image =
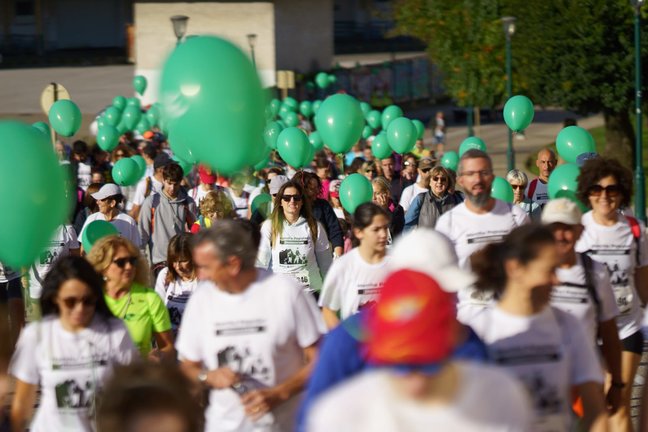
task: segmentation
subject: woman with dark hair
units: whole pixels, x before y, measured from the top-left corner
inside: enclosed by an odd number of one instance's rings
[[[92,197],[92,194],[96,193],[100,190],[103,185],[102,183],[91,183],[88,187],[83,198],[82,203],[82,207],[76,215],[74,222],[74,228],[78,236],[79,235],[88,217],[95,213],[99,211],[96,199]]]
[[[390,221],[388,245],[392,244],[394,239],[401,234],[404,228],[405,219],[404,210],[397,202],[393,201],[389,181],[383,177],[376,177],[371,182],[373,190],[373,202],[387,211],[390,216]]]
[[[352,315],[365,305],[376,300],[379,294],[383,280],[387,273],[385,256],[390,222],[389,215],[385,209],[373,203],[364,203],[357,208],[353,216],[353,226],[352,230],[355,248],[335,261],[325,279],[319,301],[321,307],[324,320],[329,328],[333,328],[339,324],[340,319],[345,319]]]
[[[323,226],[312,216],[309,202],[304,199],[304,191],[299,182],[289,181],[280,188],[274,199],[274,207],[271,217],[261,225],[261,241],[257,258],[257,267],[271,270],[276,273],[288,274],[296,278],[309,291],[315,293],[319,292],[322,286],[322,282],[331,264],[332,257],[329,242]]]
[[[607,430],[607,417],[602,385],[603,377],[596,353],[577,317],[550,306],[551,290],[558,282],[555,272],[558,265],[558,256],[552,232],[548,228],[534,225],[526,225],[514,229],[502,242],[489,244],[471,256],[471,267],[477,278],[475,285],[478,290],[494,290],[499,298],[497,304],[472,318],[472,322],[467,322],[485,343],[491,359],[525,384],[534,407],[534,430],[571,430],[572,416],[571,410],[572,392],[582,399],[584,411],[583,430],[594,431]]]
[[[115,364],[128,364],[137,356],[137,352],[123,323],[112,315],[104,300],[102,289],[103,281],[101,277],[86,260],[79,257],[68,256],[57,261],[44,280],[41,300],[42,320],[30,323],[21,334],[11,365],[10,372],[16,379],[16,388],[10,414],[13,431],[22,431],[26,429],[35,403],[37,390],[41,390],[40,403],[30,427],[32,432],[73,430],[78,431],[96,431],[96,397]]]
[[[616,321],[622,346],[622,382],[613,382],[609,384],[621,388],[622,399],[620,408],[610,418],[616,430],[631,430],[630,407],[632,385],[643,351],[643,340],[642,330],[643,311],[640,305],[648,300],[648,244],[645,234],[645,225],[633,217],[621,215],[620,210],[630,205],[632,194],[632,173],[614,159],[599,157],[585,162],[578,180],[577,196],[592,210],[583,215],[582,220],[584,231],[576,246],[578,252],[585,253],[592,259],[606,265],[610,273],[610,279],[619,312]]]
[[[196,273],[193,262],[190,244],[192,236],[188,233],[181,233],[171,238],[168,248],[167,259],[167,267],[163,268],[158,275],[155,287],[156,292],[160,295],[169,311],[172,327],[172,331],[176,336],[178,331],[186,305],[191,295],[195,291],[197,284],[197,280]]]

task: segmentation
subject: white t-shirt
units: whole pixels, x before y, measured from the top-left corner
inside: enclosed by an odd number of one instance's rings
[[[130,241],[139,249],[141,245],[141,240],[138,228],[135,220],[126,213],[119,213],[110,223],[114,225],[122,236]],[[79,234],[79,239],[83,238],[82,234],[86,227],[92,222],[96,220],[106,220],[105,215],[100,212],[96,212],[89,216],[86,220]]]
[[[588,289],[585,271],[580,254],[577,254],[577,264],[569,268],[557,268],[556,275],[561,284],[554,286],[551,295],[551,305],[576,317],[582,324],[589,341],[596,343],[597,332],[599,323],[615,318],[619,313],[611,286],[608,272],[605,266],[593,260],[591,276],[594,286]],[[597,305],[590,291],[593,287],[600,305]]]
[[[36,261],[29,269],[29,287],[30,297],[36,299],[41,298],[43,280],[54,262],[59,258],[69,255],[71,249],[79,249],[80,245],[75,231],[72,225],[60,225],[57,229],[44,250],[41,252]]]
[[[333,210],[335,214],[338,219],[345,219],[345,216],[343,208],[335,207],[333,207]]]
[[[513,315],[495,306],[478,315],[469,324],[486,345],[491,360],[497,365],[512,373],[525,385],[533,402],[535,417],[533,431],[570,431],[571,417],[571,387],[590,382],[603,383],[603,373],[592,343],[588,339],[579,321],[573,315],[548,306],[540,313],[530,316]]]
[[[634,274],[636,268],[648,265],[648,243],[646,239],[644,225],[639,221],[642,235],[639,240],[639,251],[637,252],[637,244],[627,220],[624,216],[619,216],[618,222],[612,226],[604,226],[595,222],[591,211],[582,216],[582,223],[585,229],[576,246],[577,251],[588,254],[592,259],[606,265],[609,271],[611,284],[619,311],[619,315],[616,320],[620,338],[624,339],[641,330],[643,314],[635,284]],[[637,265],[637,253],[639,254],[639,265]]]
[[[529,182],[525,191],[525,195],[523,196],[530,198],[533,201],[542,206],[543,206],[549,201],[548,188],[548,184],[543,182],[538,178],[537,178]],[[535,189],[533,195],[529,197],[529,189],[532,183],[536,183]]]
[[[496,203],[491,211],[485,214],[477,214],[468,209],[465,202],[458,205],[442,215],[437,222],[435,229],[448,237],[454,245],[460,267],[470,271],[470,256],[488,244],[500,241],[513,229],[530,221],[527,214],[519,207],[496,199]],[[492,302],[494,296],[491,292],[475,290],[472,286],[458,291],[458,317],[463,322],[470,320],[473,315],[480,313]]]
[[[316,344],[325,328],[318,309],[314,301],[294,279],[259,269],[257,279],[241,294],[230,294],[207,282],[200,283],[187,305],[180,329],[176,346],[181,359],[202,363],[209,370],[227,366],[244,377],[243,384],[250,387],[271,387],[283,382],[303,367],[303,349]],[[254,423],[246,417],[238,394],[232,389],[211,389],[205,432],[237,431],[292,431],[300,397],[295,396],[272,411],[276,424],[254,428]]]
[[[201,184],[191,189],[188,194],[193,199],[197,206],[199,206],[201,201],[207,194],[213,190],[215,190],[214,188],[210,189],[204,189],[203,185]]]
[[[324,268],[321,270],[315,253],[330,251],[330,245],[324,227],[317,221],[318,229],[316,243],[312,241],[311,231],[306,219],[300,216],[296,222],[291,225],[285,220],[282,232],[275,241],[274,247],[271,247],[271,220],[265,220],[261,227],[261,241],[257,258],[257,266],[266,269],[270,268],[273,272],[291,275],[306,288],[311,291],[321,291],[323,277],[325,276]]]
[[[87,164],[84,162],[79,162],[78,164],[77,179],[79,188],[80,186],[85,192],[90,184],[92,176],[91,171],[91,165]]]
[[[357,247],[334,261],[325,278],[318,305],[340,312],[341,319],[345,319],[359,310],[364,304],[377,300],[385,278],[388,272],[386,266],[388,258],[386,256],[380,263],[374,264],[367,263],[361,255]]]
[[[403,208],[406,213],[411,204],[417,196],[421,193],[427,192],[430,188],[421,187],[416,183],[406,187],[402,192],[399,204],[403,207]]]
[[[13,268],[0,263],[0,283],[5,283],[12,280],[19,278],[22,274],[20,272],[13,269]]]
[[[17,378],[26,383],[40,386],[42,392],[39,405],[30,428],[30,432],[71,431],[92,431],[96,429],[92,417],[96,391],[101,388],[115,365],[129,363],[139,355],[122,321],[115,318],[105,321],[96,315],[90,326],[76,333],[65,330],[57,317],[46,317],[42,320],[28,324],[21,334],[10,367],[10,373]]]
[[[162,182],[158,181],[155,177],[151,175],[152,176],[146,176],[142,178],[137,185],[134,196],[132,200],[133,205],[141,206],[145,199],[147,178],[150,178],[151,182],[151,189],[149,195],[156,193],[161,193],[163,186]]]
[[[240,196],[236,196],[234,192],[230,188],[226,188],[226,192],[227,192],[234,205],[234,208],[238,216],[239,217],[244,219],[247,218],[248,204],[250,196],[250,193],[244,190]]]
[[[180,325],[187,303],[190,297],[196,289],[198,283],[196,279],[185,281],[180,278],[173,280],[169,285],[165,285],[165,280],[168,273],[168,267],[164,267],[159,273],[155,285],[155,290],[164,301],[164,303],[169,311],[173,332],[176,334]]]
[[[412,432],[445,431],[480,432],[525,432],[530,430],[532,415],[530,401],[523,387],[512,377],[499,368],[467,362],[454,362],[459,372],[459,388],[450,405],[423,403],[407,399],[397,391],[388,369],[372,370],[352,378],[335,387],[315,402],[307,422],[307,432],[356,432],[360,431],[383,432],[405,431]]]

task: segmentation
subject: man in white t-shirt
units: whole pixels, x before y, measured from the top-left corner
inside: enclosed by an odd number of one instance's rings
[[[542,206],[544,206],[549,200],[547,185],[549,177],[556,167],[557,163],[556,154],[550,149],[546,148],[539,151],[537,156],[536,165],[539,170],[539,176],[531,181],[529,183],[525,192],[526,197]]]
[[[430,186],[430,172],[434,166],[434,161],[430,158],[422,158],[418,163],[418,175],[416,183],[406,187],[401,194],[400,203],[406,213],[415,198],[421,193],[427,192]]]
[[[560,283],[552,288],[551,305],[575,316],[583,325],[588,340],[596,350],[598,337],[601,341],[600,349],[607,370],[611,377],[611,384],[606,399],[613,410],[618,409],[621,399],[621,390],[624,386],[621,371],[621,355],[622,347],[618,334],[615,318],[619,313],[613,293],[607,268],[602,264],[593,260],[586,255],[575,252],[575,246],[583,231],[581,221],[582,213],[575,203],[565,197],[548,201],[542,212],[542,223],[548,226],[555,238],[559,261],[559,265],[555,272]]]
[[[131,210],[129,214],[133,219],[138,220],[142,204],[147,197],[155,193],[161,193],[163,188],[163,168],[173,162],[167,153],[161,152],[155,159],[153,167],[154,167],[154,175],[146,176],[137,184],[134,197],[133,197]]]
[[[448,237],[455,247],[460,266],[465,269],[470,269],[470,256],[488,244],[499,241],[513,229],[530,221],[526,212],[517,206],[491,197],[490,192],[494,178],[491,159],[486,153],[476,149],[472,149],[465,152],[461,157],[458,168],[458,183],[464,191],[465,201],[442,215],[434,228]],[[458,310],[460,321],[469,322],[471,318],[485,309],[492,301],[492,294],[470,288],[459,290],[459,303]]]
[[[325,329],[314,301],[293,278],[254,268],[259,239],[257,231],[250,222],[241,220],[222,220],[196,235],[193,256],[199,279],[204,280],[190,299],[185,310],[176,345],[183,369],[189,378],[210,388],[210,399],[206,414],[206,431],[292,431],[301,392],[317,354],[317,344]]]

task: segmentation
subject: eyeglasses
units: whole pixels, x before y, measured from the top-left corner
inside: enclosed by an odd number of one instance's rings
[[[282,199],[284,202],[289,202],[292,200],[296,202],[301,202],[302,200],[302,196],[300,195],[284,195],[283,194]]]
[[[61,299],[66,308],[70,309],[74,309],[77,304],[81,303],[85,307],[90,307],[96,305],[97,299],[93,296],[85,296],[80,298],[74,297],[67,297]]]
[[[113,260],[113,263],[117,265],[119,268],[124,269],[127,263],[134,267],[137,262],[137,258],[135,257],[123,257],[125,258],[121,258]]]
[[[439,176],[437,176],[433,178],[433,181],[438,182],[443,182],[443,183],[447,182],[447,178]]]
[[[512,189],[517,190],[524,190],[526,186],[524,185],[511,185]]]
[[[370,174],[375,174],[376,172],[376,171],[372,169],[367,169],[369,170],[365,170],[365,173]]]
[[[431,171],[432,168],[425,168],[420,170],[424,173],[429,173],[427,172]]]
[[[481,177],[487,177],[492,175],[492,170],[481,170],[477,171],[465,171],[460,174],[462,176],[467,177],[471,177],[475,175],[479,175]]]
[[[608,186],[604,187],[600,185],[592,185],[588,190],[588,194],[591,196],[600,196],[605,190],[607,197],[614,197],[618,196],[621,192],[621,188],[619,184],[608,185]]]

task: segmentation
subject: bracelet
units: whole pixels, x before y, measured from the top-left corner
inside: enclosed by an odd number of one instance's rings
[[[625,388],[626,384],[622,382],[617,382],[613,381],[612,380],[611,387],[621,389]]]

